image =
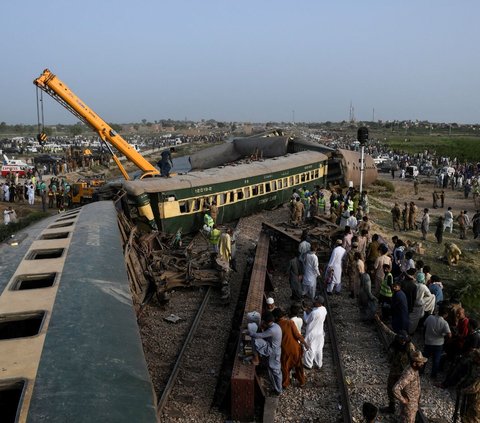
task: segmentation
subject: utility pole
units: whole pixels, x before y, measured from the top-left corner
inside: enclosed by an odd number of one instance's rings
[[[292,110],[292,123],[295,124],[295,110]]]
[[[372,122],[375,122],[375,108],[373,108],[372,117]]]
[[[361,156],[360,177],[360,193],[361,195],[363,190],[364,168],[364,149],[365,145],[368,141],[369,136],[369,132],[367,127],[364,126],[357,129],[357,140],[360,142],[361,146]]]

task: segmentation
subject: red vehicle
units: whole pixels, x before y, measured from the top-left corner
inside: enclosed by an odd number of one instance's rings
[[[19,177],[25,177],[29,174],[31,173],[31,167],[27,165],[28,166],[24,166],[15,164],[3,164],[1,170],[1,176],[5,178],[8,174],[12,174],[17,173]]]

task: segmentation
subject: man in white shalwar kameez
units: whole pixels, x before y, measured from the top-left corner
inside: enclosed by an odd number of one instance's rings
[[[328,282],[327,287],[327,293],[331,294],[335,288],[335,292],[340,293],[341,289],[341,284],[342,270],[343,260],[346,253],[346,249],[342,245],[342,240],[337,240],[336,242],[337,246],[333,250],[329,261],[327,267],[325,277]]]
[[[27,189],[28,197],[28,201],[29,205],[34,205],[35,197],[35,189],[33,184],[31,184]]]
[[[320,274],[318,260],[316,253],[317,247],[315,244],[311,246],[311,250],[306,253],[304,257],[304,272],[302,282],[303,295],[307,296],[313,300],[315,296],[317,283],[317,278]]]
[[[323,305],[324,301],[324,297],[318,296],[313,303],[313,308],[310,313],[304,312],[304,319],[306,326],[305,341],[309,348],[304,353],[303,362],[304,360],[304,366],[310,369],[315,365],[321,368],[323,364],[324,330],[324,322],[327,314],[327,310]]]

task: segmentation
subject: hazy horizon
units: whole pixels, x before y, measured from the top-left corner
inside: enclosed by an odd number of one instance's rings
[[[356,120],[426,120],[433,122],[478,123],[480,113],[480,101],[478,97],[480,60],[472,49],[480,33],[476,20],[480,4],[473,1],[454,3],[445,0],[418,2],[409,0],[399,3],[377,1],[301,2],[272,1],[232,3],[217,1],[145,1],[132,4],[122,0],[97,2],[65,3],[58,0],[42,3],[26,0],[22,2],[8,2],[3,5],[0,29],[5,60],[0,70],[0,120],[10,124],[35,124],[37,117],[35,88],[32,82],[47,67],[70,87],[86,104],[107,122],[124,123],[166,119],[199,121],[212,119],[222,122],[339,122],[349,119],[350,103],[353,107]],[[45,125],[76,123],[78,119],[44,93]]]

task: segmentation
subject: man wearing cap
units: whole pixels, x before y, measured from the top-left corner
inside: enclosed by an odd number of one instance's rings
[[[313,302],[313,308],[311,311],[305,310],[304,315],[304,319],[306,326],[305,341],[310,348],[304,353],[303,361],[306,368],[311,369],[315,363],[320,370],[323,364],[324,331],[324,322],[327,314],[327,310],[323,305],[325,299],[321,296],[317,296]]]
[[[420,351],[415,351],[410,354],[410,365],[404,371],[393,389],[394,396],[401,402],[401,411],[400,415],[402,423],[414,423],[415,421],[416,414],[418,410],[421,391],[419,371],[424,365],[427,360]]]
[[[273,298],[272,297],[268,297],[266,300],[266,305],[267,311],[272,312],[273,312],[274,309],[276,309],[276,306]]]
[[[259,364],[259,355],[261,355],[268,358],[268,368],[270,380],[273,386],[275,394],[277,395],[281,394],[282,390],[281,353],[282,332],[280,326],[274,322],[274,317],[272,313],[268,311],[264,313],[262,320],[264,331],[260,332],[249,331],[249,334],[252,338],[252,347],[254,354],[252,362],[255,366]]]
[[[407,332],[403,330],[397,334],[384,324],[377,315],[376,319],[388,337],[392,340],[387,350],[390,367],[387,382],[387,393],[389,401],[389,405],[380,409],[381,413],[395,413],[395,397],[393,392],[393,388],[400,378],[403,372],[408,366],[410,362],[410,355],[415,349]]]
[[[339,238],[336,242],[336,246],[333,250],[329,261],[327,267],[325,278],[328,283],[327,286],[327,294],[332,295],[334,288],[336,293],[340,294],[341,288],[342,266],[344,257],[346,253],[345,249],[342,245],[343,241]]]

